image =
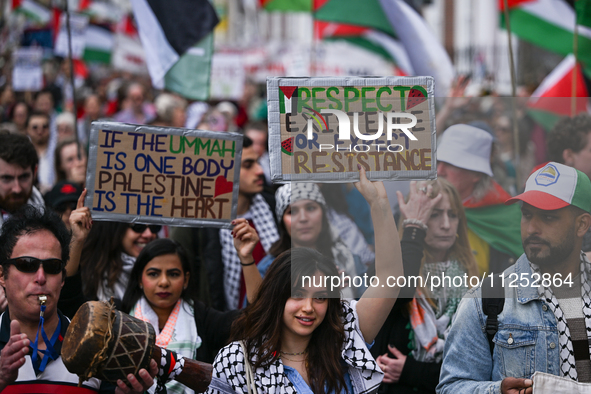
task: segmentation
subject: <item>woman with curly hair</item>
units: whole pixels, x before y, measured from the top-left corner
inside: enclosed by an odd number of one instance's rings
[[[208,393],[258,393],[262,392],[301,393],[362,393],[374,391],[381,382],[383,374],[368,349],[367,343],[372,343],[396,299],[399,289],[386,284],[389,276],[395,277],[402,276],[400,246],[390,206],[382,182],[368,182],[364,170],[360,168],[360,182],[355,184],[370,205],[376,236],[376,273],[382,288],[375,278],[359,301],[345,301],[340,299],[340,285],[335,282],[345,276],[339,273],[334,263],[315,250],[307,248],[295,248],[281,254],[270,267],[254,300],[232,327],[232,343],[222,349],[214,361],[213,377]]]

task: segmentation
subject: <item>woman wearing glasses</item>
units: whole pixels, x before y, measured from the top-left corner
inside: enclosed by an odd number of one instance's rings
[[[157,225],[133,224],[113,222],[95,222],[84,244],[81,255],[80,266],[85,296],[91,299],[96,299],[107,302],[113,295],[117,301],[121,301],[128,283],[130,274],[136,259],[144,247],[157,238],[161,226]]]

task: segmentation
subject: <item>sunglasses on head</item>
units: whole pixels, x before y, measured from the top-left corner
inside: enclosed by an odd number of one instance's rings
[[[16,267],[18,271],[25,273],[35,273],[39,268],[41,264],[46,274],[58,274],[62,272],[65,266],[62,260],[55,258],[48,259],[42,260],[34,257],[24,256],[11,259],[5,261],[4,265],[8,265],[12,264]]]
[[[134,225],[130,225],[131,230],[135,232],[140,234],[144,232],[148,227],[152,233],[156,234],[161,230],[162,226],[160,225],[154,225],[136,224],[132,224]]]

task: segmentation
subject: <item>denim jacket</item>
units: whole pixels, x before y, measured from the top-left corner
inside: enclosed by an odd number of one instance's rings
[[[450,332],[445,344],[444,357],[437,392],[442,394],[459,393],[501,393],[500,386],[504,377],[529,378],[537,371],[559,375],[560,363],[557,324],[553,312],[539,296],[537,287],[509,287],[510,280],[509,275],[516,273],[520,278],[522,273],[529,278],[532,272],[527,258],[524,253],[515,264],[504,271],[505,283],[505,302],[503,311],[498,317],[499,322],[498,331],[493,340],[495,344],[492,358],[485,329],[487,316],[483,313],[480,288],[471,289],[461,302],[455,315]],[[496,276],[493,286],[500,286],[500,278]]]

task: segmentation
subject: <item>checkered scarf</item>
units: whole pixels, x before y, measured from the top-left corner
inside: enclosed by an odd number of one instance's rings
[[[221,229],[219,232],[222,251],[222,259],[224,267],[224,286],[227,309],[231,310],[238,309],[241,272],[240,260],[234,247],[233,238],[230,229]],[[279,239],[279,234],[272,213],[271,209],[264,199],[260,194],[256,194],[253,198],[249,210],[264,250],[267,252],[275,241]]]
[[[383,374],[367,347],[360,330],[356,310],[356,300],[349,303],[343,301],[345,339],[341,356],[348,366],[348,370],[354,393],[371,393],[376,391],[383,378]],[[207,393],[213,394],[248,393],[244,364],[245,359],[242,347],[239,342],[233,342],[220,350],[213,364],[213,377]],[[254,372],[254,378],[255,392],[259,393],[280,394],[296,394],[295,388],[285,373],[281,360],[277,359],[270,366],[257,368]]]
[[[575,362],[574,352],[569,327],[568,327],[564,313],[559,304],[551,288],[539,285],[538,290],[539,294],[547,303],[553,312],[556,318],[559,335],[560,355],[562,376],[567,377],[577,382],[578,378]],[[590,354],[591,352],[591,288],[588,280],[591,273],[591,264],[587,259],[584,253],[581,253],[581,261],[580,265],[581,275],[581,290],[583,302],[583,311],[587,333],[589,340]],[[534,264],[530,262],[533,272],[540,274],[539,268]]]
[[[292,202],[296,202],[300,200],[311,200],[316,202],[326,209],[326,201],[319,188],[316,184],[312,183],[292,182],[282,186],[275,192],[276,206],[276,216],[278,221],[281,221],[284,213],[287,208]]]

